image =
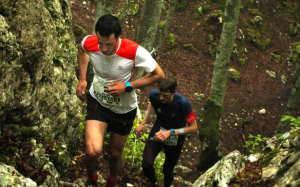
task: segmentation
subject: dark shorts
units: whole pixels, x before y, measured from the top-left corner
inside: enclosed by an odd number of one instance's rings
[[[129,134],[132,128],[134,119],[135,119],[137,109],[135,109],[127,113],[123,114],[118,114],[104,107],[88,93],[86,97],[87,99],[87,109],[86,120],[95,120],[107,123],[108,124],[107,131],[110,132],[114,132],[118,134],[119,135],[124,136]]]

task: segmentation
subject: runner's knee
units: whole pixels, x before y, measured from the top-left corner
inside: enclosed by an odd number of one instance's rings
[[[101,154],[102,150],[102,146],[90,145],[92,146],[87,146],[87,152],[88,156],[92,158],[95,157],[95,158],[99,156]]]
[[[116,149],[112,149],[110,152],[110,155],[112,159],[116,159],[116,160],[120,159],[123,155],[123,150],[121,150],[121,151]]]

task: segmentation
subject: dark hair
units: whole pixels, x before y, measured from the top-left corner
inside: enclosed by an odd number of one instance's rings
[[[122,31],[121,26],[121,25],[118,18],[112,15],[108,14],[101,16],[98,20],[95,27],[95,31],[96,33],[99,32],[99,34],[103,37],[109,38],[111,34],[115,33],[115,38],[117,39],[120,35]]]
[[[171,77],[167,77],[165,78],[157,84],[158,90],[162,92],[167,92],[174,93],[177,87],[177,82],[175,78]]]

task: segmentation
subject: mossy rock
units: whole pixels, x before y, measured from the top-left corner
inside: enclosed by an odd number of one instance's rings
[[[165,27],[166,22],[167,21],[163,20],[159,22],[159,29],[163,30],[162,29]]]
[[[275,61],[279,63],[281,59],[281,55],[275,53],[271,53],[271,58]]]
[[[247,29],[248,37],[248,41],[250,42],[257,48],[261,51],[264,52],[269,46],[271,42],[271,38],[266,37],[263,41],[260,33],[260,32],[250,28],[251,29]]]
[[[299,33],[300,24],[299,24],[295,22],[295,23],[290,24],[289,27],[289,31],[288,32],[289,36],[293,37],[294,36],[298,35]]]
[[[258,9],[254,8],[249,8],[248,11],[249,14],[253,16],[261,16],[262,15]]]
[[[247,60],[246,58],[239,58],[239,60],[238,61],[240,66],[242,67],[246,64]]]
[[[173,49],[177,46],[176,39],[175,35],[172,33],[170,33],[167,39],[167,45],[168,49]]]
[[[238,82],[240,79],[240,72],[237,70],[233,68],[230,68],[229,71],[229,77],[235,81]]]
[[[194,44],[184,44],[183,48],[191,52],[196,52],[196,50],[194,46],[192,45]]]

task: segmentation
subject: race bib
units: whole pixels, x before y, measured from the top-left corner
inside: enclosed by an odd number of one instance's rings
[[[178,135],[174,135],[176,136],[169,136],[166,140],[165,139],[162,143],[169,146],[177,146],[178,139]],[[167,130],[162,127],[160,127],[160,130],[165,131]]]
[[[118,106],[122,106],[122,98],[120,97],[114,97],[107,93],[106,89],[109,88],[108,84],[109,82],[96,75],[95,74],[93,81],[93,87],[95,96],[104,104],[114,105]]]

